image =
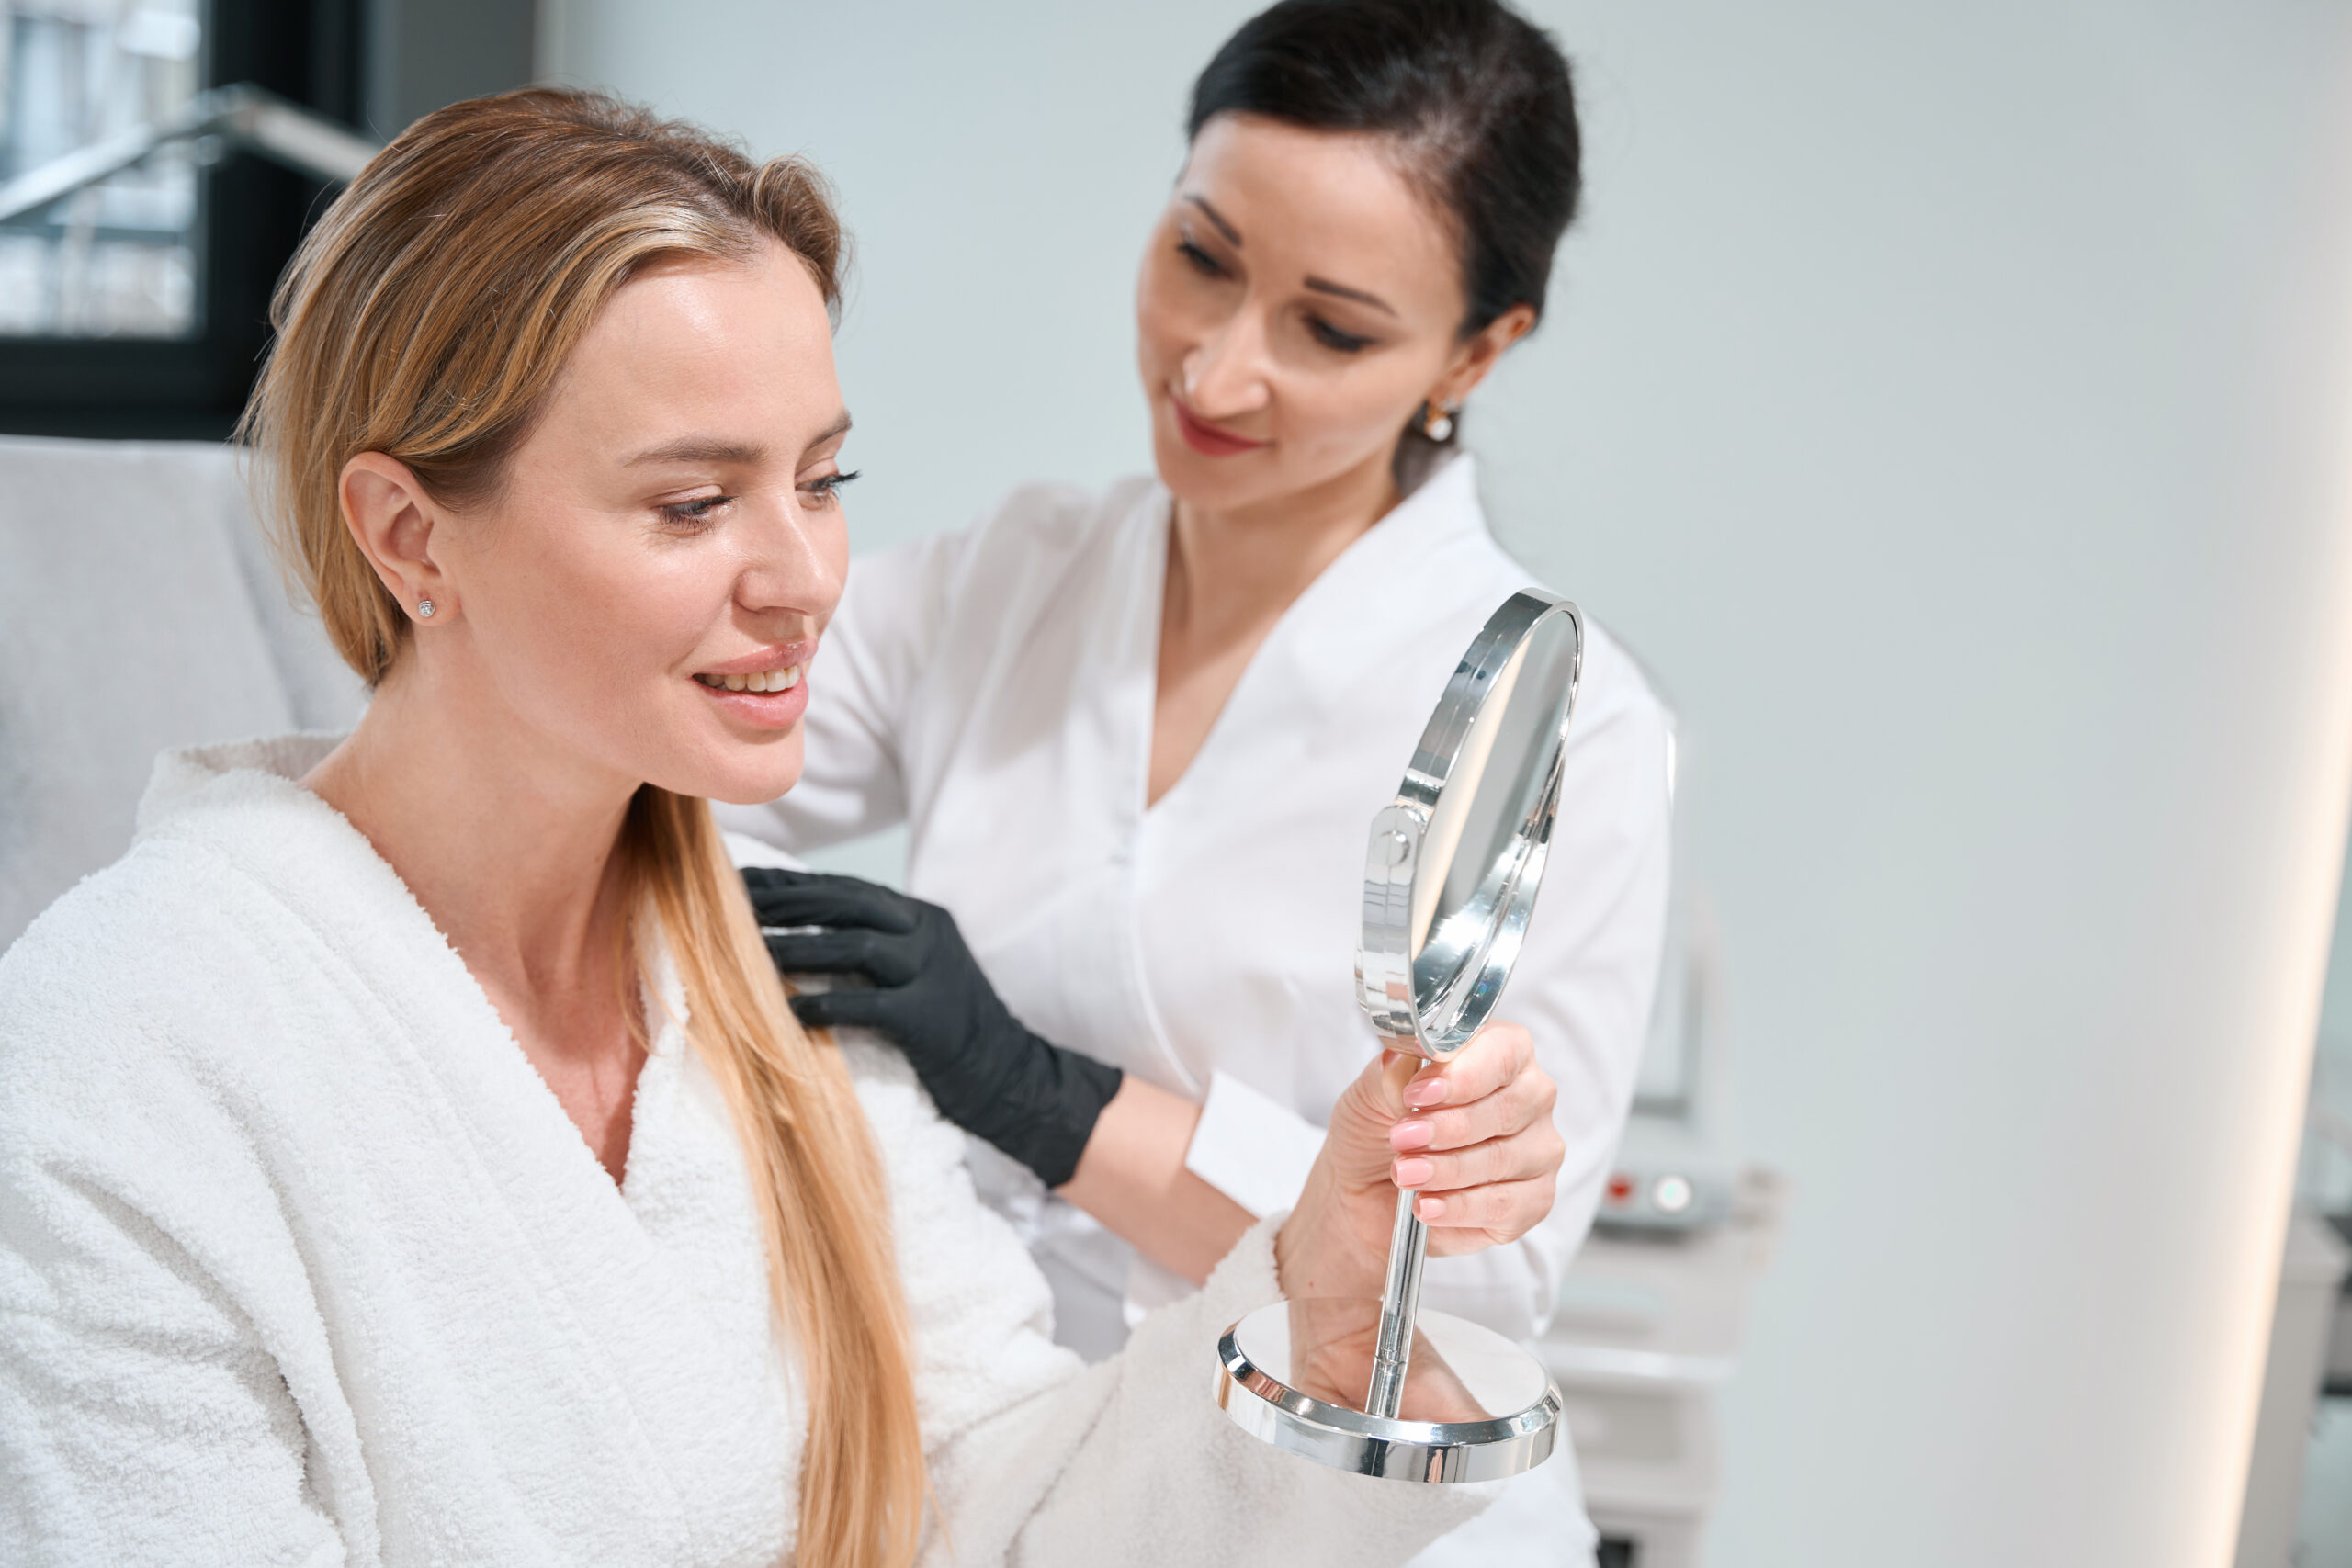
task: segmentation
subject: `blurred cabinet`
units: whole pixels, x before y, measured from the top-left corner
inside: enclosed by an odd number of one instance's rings
[[[2352,1253],[2325,1219],[2299,1210],[2290,1219],[2235,1558],[2235,1568],[2334,1568],[2325,1564],[2297,1565],[2295,1549],[2310,1436],[2323,1384],[2333,1382],[2331,1341],[2352,1337],[2344,1331],[2342,1290]]]
[[[1554,1324],[1536,1348],[1561,1387],[1589,1515],[1603,1541],[1602,1568],[1693,1568],[1721,1474],[1715,1392],[1734,1370],[1750,1284],[1770,1260],[1785,1203],[1785,1182],[1773,1172],[1753,1168],[1741,1172],[1726,1219],[1706,1229],[1670,1235],[1596,1230],[1566,1278]]]

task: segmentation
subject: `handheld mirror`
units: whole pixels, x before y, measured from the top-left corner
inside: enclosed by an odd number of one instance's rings
[[[1521,592],[1496,610],[1461,660],[1414,752],[1394,802],[1374,817],[1368,848],[1358,970],[1360,1001],[1388,1048],[1449,1061],[1489,1019],[1508,980],[1540,885],[1560,789],[1565,743],[1584,648],[1580,613],[1568,602]],[[1219,1403],[1244,1429],[1285,1450],[1357,1473],[1425,1482],[1476,1482],[1517,1474],[1548,1459],[1556,1442],[1561,1397],[1541,1364],[1501,1334],[1417,1306],[1428,1237],[1410,1192],[1400,1193],[1384,1294],[1378,1301],[1325,1297],[1274,1304],[1245,1316],[1220,1337]]]

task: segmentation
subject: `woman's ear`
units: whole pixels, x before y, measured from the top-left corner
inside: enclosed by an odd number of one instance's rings
[[[454,588],[443,575],[434,558],[434,530],[442,514],[407,465],[382,453],[364,452],[350,458],[339,477],[339,497],[344,519],[357,545],[394,598],[413,619],[442,620],[456,610]]]
[[[1491,371],[1505,351],[1533,329],[1537,319],[1533,308],[1523,303],[1512,307],[1457,346],[1452,361],[1429,399],[1441,407],[1459,407]]]

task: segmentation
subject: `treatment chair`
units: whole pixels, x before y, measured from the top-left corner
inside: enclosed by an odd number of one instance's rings
[[[315,619],[291,603],[260,536],[237,454],[222,444],[0,439],[0,950],[76,880],[119,857],[130,842],[136,807],[159,750],[183,745],[351,726],[365,705],[362,685],[333,652]]]

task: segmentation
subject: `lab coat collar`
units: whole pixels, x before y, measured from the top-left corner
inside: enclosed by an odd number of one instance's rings
[[[1296,601],[1262,651],[1283,675],[1261,684],[1294,694],[1306,707],[1290,716],[1295,721],[1320,716],[1362,682],[1394,665],[1400,639],[1423,642],[1433,626],[1451,626],[1471,602],[1500,598],[1494,585],[1498,572],[1527,580],[1493,544],[1477,495],[1476,462],[1466,452],[1448,461],[1349,547]],[[1413,649],[1410,655],[1451,661],[1459,649]]]
[[[1475,459],[1465,452],[1448,461],[1350,546],[1293,606],[1317,624],[1317,633],[1335,632],[1343,625],[1377,632],[1375,613],[1428,605],[1431,592],[1442,594],[1461,589],[1464,573],[1491,561],[1492,545],[1477,494]],[[1417,625],[1425,615],[1411,616]]]
[[[1508,592],[1530,580],[1491,540],[1476,495],[1475,463],[1465,453],[1446,463],[1348,547],[1288,609],[1252,659],[1187,773],[1153,810],[1160,818],[1209,807],[1228,788],[1245,788],[1268,761],[1265,744],[1318,749],[1334,719],[1358,723],[1363,709],[1356,694],[1367,682],[1394,682],[1410,672],[1449,671],[1473,632]],[[1162,490],[1148,527],[1138,533],[1146,547],[1148,621],[1133,652],[1142,672],[1136,757],[1148,758],[1151,682],[1170,506]]]

